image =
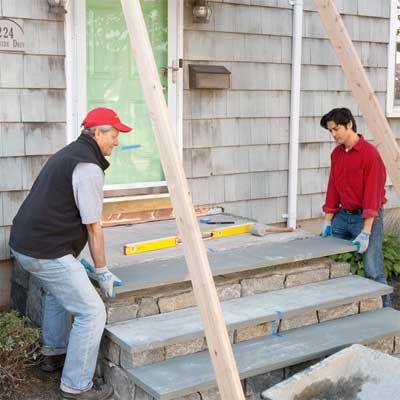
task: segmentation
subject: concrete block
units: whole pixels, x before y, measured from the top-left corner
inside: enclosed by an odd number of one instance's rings
[[[2,201],[3,215],[4,213],[3,220],[3,225],[7,225],[12,226],[12,221],[14,217],[19,209],[22,203],[25,199],[28,193],[24,191],[11,191],[2,193]]]
[[[135,397],[136,387],[129,377],[127,373],[123,369],[116,365],[105,360],[103,363],[104,377],[105,382],[113,385],[114,389],[113,399],[118,400],[132,400],[137,397]],[[149,396],[149,400],[151,399]]]
[[[393,354],[395,347],[395,338],[392,336],[388,337],[386,337],[376,341],[366,343],[366,347],[367,346],[372,349],[381,351],[382,352],[388,354]]]
[[[238,328],[236,331],[234,338],[235,343],[237,343],[248,340],[264,336],[270,335],[272,334],[272,330],[271,323],[267,322],[269,323],[258,324],[260,325],[251,326],[243,328]]]
[[[23,166],[23,159],[20,157],[11,157],[7,158],[0,158],[0,191],[22,190],[23,186],[23,180],[22,176]]]
[[[249,296],[254,294],[259,293],[280,289],[284,287],[284,275],[278,275],[267,276],[269,277],[241,279],[241,283],[242,291],[242,296]]]
[[[65,78],[64,57],[58,56],[47,56],[25,55],[23,60],[24,78],[24,87],[35,88],[52,88],[65,89],[66,85]]]
[[[137,317],[139,318],[148,316],[158,314],[160,313],[160,309],[156,299],[154,298],[148,297],[150,298],[141,298],[139,302],[139,308],[137,312]]]
[[[160,349],[155,349],[143,351],[135,353],[130,353],[123,349],[121,349],[120,358],[121,366],[125,369],[134,368],[142,366],[149,364],[156,363],[165,360],[165,348],[158,348]]]
[[[165,355],[166,359],[168,359],[186,355],[194,353],[201,351],[205,349],[205,342],[204,337],[189,341],[182,343],[178,343],[165,346]]]
[[[318,315],[320,323],[321,322],[332,320],[345,317],[346,316],[357,314],[359,311],[359,307],[358,302],[324,309],[322,309],[318,310]]]
[[[285,287],[289,287],[293,286],[302,285],[309,283],[321,281],[329,279],[329,273],[330,273],[328,268],[322,268],[317,270],[307,271],[287,275],[285,282]]]
[[[241,295],[241,286],[238,282],[234,284],[227,284],[221,285],[216,287],[218,296],[220,301],[224,301],[240,297]]]
[[[379,296],[377,297],[362,299],[360,302],[360,313],[362,312],[366,312],[371,311],[382,308],[383,304],[382,303],[382,298],[383,297]]]
[[[285,318],[281,321],[279,331],[281,332],[305,326],[316,324],[318,323],[318,320],[317,313],[314,311],[299,316],[287,318]]]
[[[17,89],[0,89],[0,97],[3,101],[1,102],[0,113],[0,122],[21,122],[21,90]]]
[[[139,310],[139,304],[116,304],[110,303],[112,304],[107,305],[106,309],[107,315],[107,323],[109,324],[126,320],[136,318]],[[143,304],[142,313],[145,306]],[[148,315],[153,315],[152,313]]]
[[[203,396],[202,398],[199,393],[193,393],[188,395],[176,398],[176,400],[203,400]]]
[[[113,341],[108,337],[107,336],[103,336],[100,349],[100,352],[104,358],[110,361],[116,365],[120,365],[120,356],[121,350],[120,346]]]
[[[29,190],[40,172],[43,167],[47,161],[50,156],[36,156],[32,157],[26,157],[22,159],[22,188],[25,190]]]
[[[3,88],[23,88],[23,54],[3,53],[0,56],[0,86]]]
[[[27,54],[60,55],[65,55],[64,34],[64,21],[46,21],[24,20],[25,42],[25,50]]]
[[[336,278],[344,276],[350,275],[350,265],[349,263],[341,262],[331,262],[330,265],[330,279]]]
[[[23,125],[19,123],[14,123],[10,124],[4,123],[0,125],[0,157],[10,157],[21,156],[25,155],[24,129]]]
[[[158,303],[161,313],[168,312],[176,311],[177,310],[194,306],[196,303],[193,292],[191,291],[184,293],[178,294],[173,296],[163,297],[159,299]]]
[[[280,369],[273,371],[245,379],[245,395],[248,396],[255,395],[259,395],[263,391],[279,383],[285,379],[284,369]]]

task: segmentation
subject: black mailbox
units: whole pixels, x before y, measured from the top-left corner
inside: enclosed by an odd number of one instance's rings
[[[207,65],[189,65],[189,87],[192,89],[230,89],[230,76],[231,72],[223,66]]]

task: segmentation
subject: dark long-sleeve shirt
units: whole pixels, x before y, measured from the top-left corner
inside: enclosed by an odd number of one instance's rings
[[[331,155],[331,168],[326,197],[326,201],[323,209],[325,213],[337,213],[340,207],[349,210],[363,209],[363,218],[368,218],[377,216],[380,207],[386,203],[385,192],[386,170],[382,160],[376,148],[371,144],[364,140],[363,136],[359,134],[360,140],[348,152],[343,145],[336,146]]]

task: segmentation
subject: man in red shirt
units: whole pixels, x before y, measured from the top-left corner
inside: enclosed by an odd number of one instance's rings
[[[346,108],[336,108],[323,116],[320,122],[321,126],[328,130],[338,145],[331,154],[331,168],[324,208],[325,216],[321,237],[332,236],[350,240],[358,247],[358,253],[363,254],[364,268],[366,277],[382,283],[387,283],[384,275],[382,249],[383,235],[383,206],[386,202],[385,193],[386,171],[382,160],[376,148],[365,140],[361,134],[357,133],[356,123],[350,110]],[[383,306],[390,306],[390,296],[383,296]]]

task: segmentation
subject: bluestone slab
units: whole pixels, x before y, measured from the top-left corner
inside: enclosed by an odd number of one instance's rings
[[[391,293],[393,288],[359,276],[348,276],[289,288],[226,301],[221,303],[223,313],[226,325],[230,329],[234,329],[262,323],[278,319],[276,312],[280,312],[279,318],[284,319],[305,313],[309,311],[351,303],[361,299]],[[130,320],[106,326],[106,334],[127,351],[133,352],[155,348],[204,336],[203,328],[197,307],[190,308],[143,318]]]
[[[336,238],[322,238],[318,236],[284,242],[256,244],[251,246],[235,248],[225,251],[209,252],[208,257],[213,276],[228,274],[301,261],[348,252],[355,251],[356,247],[352,245],[348,241]],[[184,256],[163,260],[155,260],[145,263],[140,263],[118,268],[114,271],[123,282],[123,286],[116,288],[116,294],[120,293],[172,284],[191,280],[189,275]]]
[[[234,354],[241,379],[266,373],[275,370],[328,355],[355,343],[367,343],[388,336],[393,336],[400,333],[400,312],[389,308],[385,308],[375,311],[356,315],[311,326],[296,329],[285,332],[281,337],[271,336],[242,342],[233,346]],[[126,371],[136,383],[157,399],[165,400],[204,390],[216,384],[215,378],[208,351],[197,353]]]

